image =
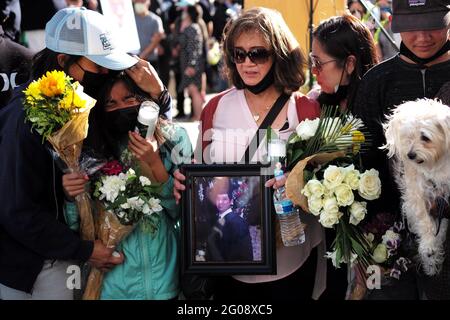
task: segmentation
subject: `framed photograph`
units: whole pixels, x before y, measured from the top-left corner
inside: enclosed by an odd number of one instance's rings
[[[201,165],[190,164],[182,166],[181,171],[186,177],[185,185],[187,189],[183,192],[182,207],[182,264],[184,273],[233,274],[276,274],[276,263],[273,230],[273,218],[271,214],[272,205],[270,188],[263,186],[270,177],[262,174],[261,165],[253,164],[249,165],[233,164]]]

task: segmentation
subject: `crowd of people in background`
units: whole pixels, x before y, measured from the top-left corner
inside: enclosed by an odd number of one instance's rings
[[[304,52],[279,12],[265,8],[244,8],[242,0],[132,0],[140,47],[133,55],[118,49],[99,54],[67,45],[72,41],[84,46],[88,42],[86,33],[79,40],[72,29],[55,34],[63,15],[81,14],[84,24],[99,34],[110,34],[98,0],[8,0],[0,2],[0,222],[0,299],[73,299],[73,292],[68,291],[64,281],[66,267],[74,261],[91,265],[108,272],[103,284],[102,299],[142,299],[163,300],[178,299],[181,292],[179,240],[180,200],[185,189],[185,179],[171,155],[173,145],[184,145],[180,153],[189,159],[193,153],[189,135],[176,121],[200,121],[197,149],[206,163],[260,162],[267,154],[267,149],[262,143],[252,155],[248,147],[256,131],[270,127],[286,142],[301,120],[316,118],[324,106],[335,105],[343,112],[348,110],[363,120],[373,138],[373,145],[363,160],[366,166],[379,170],[383,185],[382,197],[370,210],[400,215],[400,197],[385,153],[378,148],[385,143],[382,124],[393,107],[407,100],[439,97],[447,104],[450,79],[450,1],[348,0],[346,13],[322,21],[313,29],[311,52]],[[54,69],[64,71],[84,86],[86,92],[98,101],[91,114],[89,132],[85,145],[108,158],[119,159],[126,148],[133,155],[141,168],[146,168],[150,179],[162,186],[159,196],[164,216],[155,237],[138,228],[122,243],[118,255],[99,241],[82,240],[77,234],[79,226],[69,225],[78,215],[73,199],[86,190],[90,178],[83,172],[62,173],[36,133],[25,122],[22,102],[25,85]],[[312,299],[343,300],[349,297],[349,281],[347,269],[334,269],[325,256],[335,236],[332,229],[323,230],[315,216],[303,214],[302,219],[308,226],[305,244],[293,247],[282,246],[279,234],[274,234],[277,273],[272,275],[233,275],[219,278],[207,298],[302,300]],[[417,270],[413,280],[403,286],[404,290],[386,293],[386,297],[401,299],[450,299],[450,256],[445,259],[441,275],[431,278]],[[147,99],[159,105],[158,125],[154,135],[146,140],[133,131],[141,103]],[[228,208],[232,198],[224,192],[223,209],[217,200],[217,209],[223,221],[234,219],[245,228],[246,254],[252,257],[249,227],[253,224]],[[285,180],[270,179],[266,187],[276,189],[284,185]],[[315,83],[314,88],[306,88],[308,66]],[[202,134],[213,128],[215,135],[205,138]],[[216,237],[227,230],[226,226],[219,225]],[[444,218],[449,218],[448,202],[443,211]],[[229,129],[239,133],[229,141]],[[207,101],[207,94],[217,94],[213,98]],[[184,110],[187,97],[191,106]],[[423,6],[426,13],[416,11]],[[448,230],[446,245],[450,247]]]

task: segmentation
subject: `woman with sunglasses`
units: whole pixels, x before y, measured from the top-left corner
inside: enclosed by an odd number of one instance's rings
[[[201,117],[201,139],[197,145],[201,150],[203,163],[228,163],[239,162],[243,158],[250,162],[263,161],[267,155],[265,143],[260,143],[257,151],[244,158],[247,148],[264,119],[271,113],[268,119],[273,119],[270,123],[271,128],[275,130],[280,139],[286,141],[301,120],[306,118],[313,119],[319,116],[319,107],[318,103],[297,92],[305,80],[303,68],[305,59],[297,41],[278,12],[264,8],[254,8],[244,12],[239,18],[227,25],[223,42],[224,56],[228,77],[234,87],[220,94],[211,100],[203,110]],[[285,248],[277,236],[276,258],[277,264],[277,275],[251,275],[227,277],[219,281],[214,293],[214,298],[219,300],[231,297],[241,300],[255,299],[298,300],[305,300],[319,297],[324,288],[325,268],[324,253],[315,249],[324,244],[323,234],[317,219],[311,215],[302,215],[302,219],[308,226],[305,244]],[[178,181],[174,182],[174,195],[178,201],[185,187],[182,183],[186,178],[176,170],[174,176]],[[285,183],[276,183],[273,178],[265,186],[277,188]],[[277,110],[276,105],[280,107],[278,115],[271,110]],[[287,97],[282,103],[279,97]],[[251,225],[253,218],[247,217]]]
[[[346,14],[342,16],[336,16],[324,21],[314,30],[312,48],[310,55],[310,61],[313,73],[316,77],[320,89],[313,89],[308,96],[317,98],[321,106],[338,106],[343,110],[350,108],[360,81],[365,72],[377,63],[377,58],[375,46],[371,33],[363,23],[353,16]],[[347,272],[345,268],[335,269],[328,259],[327,276],[327,288],[320,299],[345,299],[347,287]],[[333,229],[325,228],[327,251],[331,251],[330,247],[336,234]]]
[[[360,81],[365,72],[378,63],[375,44],[372,35],[366,26],[359,19],[347,14],[330,18],[322,22],[313,32],[313,37],[312,50],[310,54],[310,60],[312,72],[315,76],[320,89],[316,89],[309,93],[308,96],[317,98],[321,106],[328,105],[335,105],[340,106],[342,110],[350,107]]]

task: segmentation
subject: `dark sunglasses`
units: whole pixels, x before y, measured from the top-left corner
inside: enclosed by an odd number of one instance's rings
[[[234,48],[233,52],[233,56],[232,59],[234,63],[240,64],[245,62],[246,57],[247,57],[251,60],[250,61],[256,64],[262,64],[266,63],[271,55],[271,54],[267,49],[263,48],[257,48],[246,51],[242,49],[238,48]]]

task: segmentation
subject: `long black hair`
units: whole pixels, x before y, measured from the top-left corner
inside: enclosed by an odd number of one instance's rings
[[[44,75],[48,71],[58,70],[59,71],[63,71],[67,74],[69,74],[69,68],[81,58],[81,56],[71,55],[65,54],[67,57],[64,64],[64,68],[60,66],[57,56],[61,53],[58,53],[47,48],[45,48],[35,54],[32,60],[31,70],[30,75],[30,80],[34,80],[39,78]]]
[[[326,53],[337,60],[337,64],[344,69],[348,58],[352,54],[355,58],[355,68],[350,77],[350,82],[345,99],[347,99],[347,106],[350,107],[360,81],[363,75],[372,67],[378,63],[378,59],[376,53],[375,43],[369,30],[360,20],[349,14],[343,14],[345,15],[332,17],[324,21],[314,30],[313,35],[314,40],[319,42]],[[337,105],[342,101],[336,101]],[[318,98],[320,103],[321,97]],[[325,93],[320,94],[325,96]]]

